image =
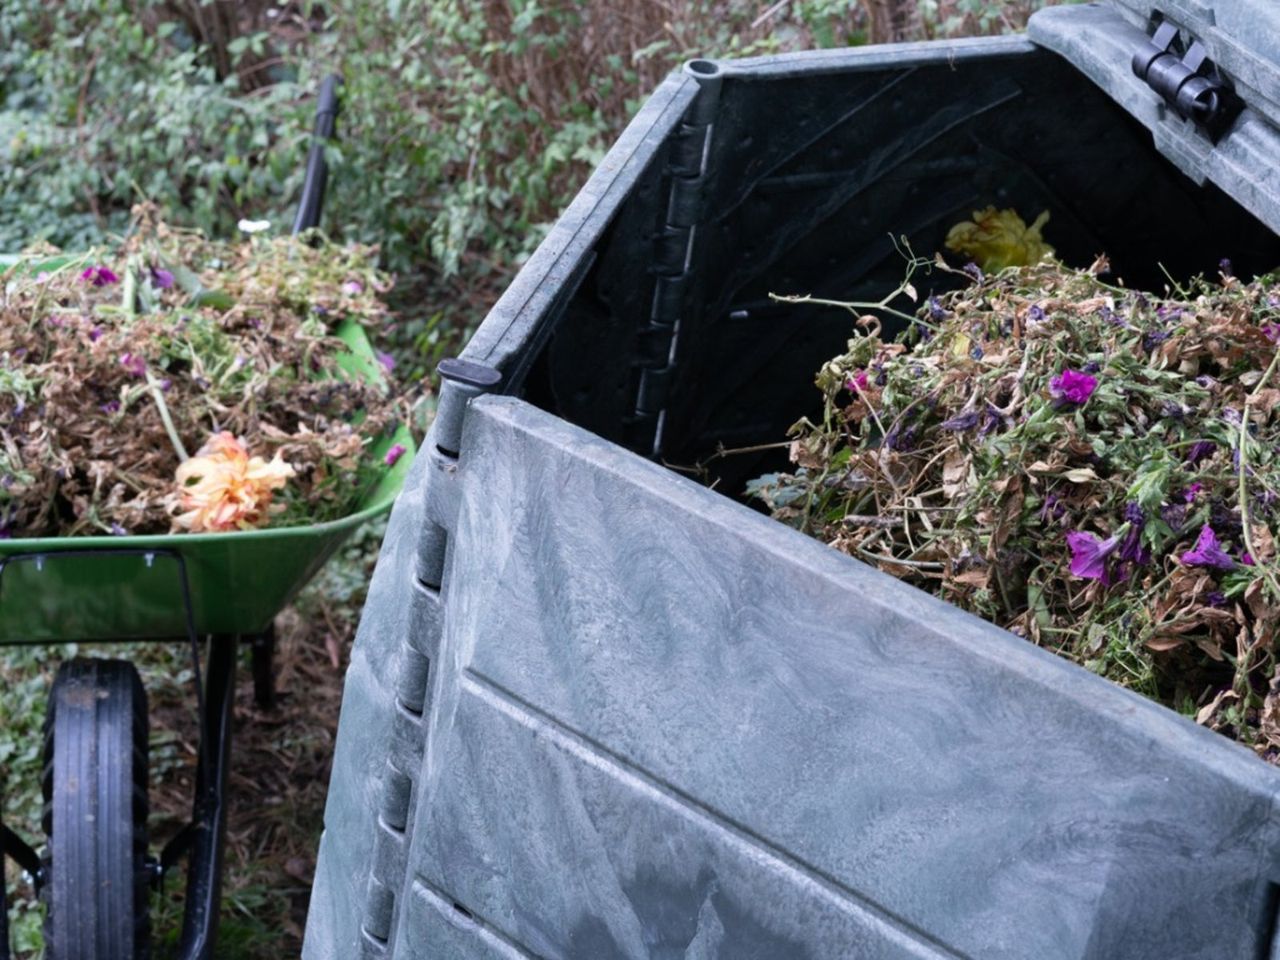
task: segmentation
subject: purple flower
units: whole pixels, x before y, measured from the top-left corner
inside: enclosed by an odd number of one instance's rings
[[[913,424],[903,429],[897,426],[890,429],[884,438],[884,445],[886,449],[906,452],[914,449],[917,430]]]
[[[1273,342],[1280,341],[1280,324],[1273,323],[1269,323],[1264,325],[1262,329],[1266,337]]]
[[[1059,519],[1065,512],[1065,508],[1061,503],[1060,499],[1054,494],[1050,493],[1046,497],[1040,512],[1040,519],[1042,523],[1046,523],[1051,519]]]
[[[1212,455],[1216,448],[1216,444],[1211,441],[1203,440],[1193,443],[1189,449],[1185,459],[1187,463],[1193,466],[1197,465],[1200,461]]]
[[[153,266],[149,268],[152,285],[159,289],[167,290],[173,287],[174,283],[174,275],[169,271],[160,267]]]
[[[127,535],[127,531],[121,524],[114,522],[110,526],[110,535],[115,536],[123,536]]]
[[[120,356],[120,365],[129,373],[137,377],[141,377],[145,375],[146,371],[146,364],[144,358],[136,354],[126,352]]]
[[[100,405],[99,409],[103,412],[109,414],[113,414],[119,411],[121,405],[118,400],[112,400]]]
[[[1144,334],[1143,343],[1144,350],[1150,352],[1167,340],[1170,336],[1169,332],[1159,331],[1150,331]]]
[[[355,280],[343,283],[341,287],[343,293],[353,296],[358,295],[363,292],[363,285]]]
[[[1229,571],[1235,568],[1235,562],[1220,546],[1216,535],[1209,524],[1204,524],[1194,549],[1183,553],[1180,559],[1183,564],[1190,566],[1199,566]]]
[[[1182,497],[1186,503],[1192,503],[1203,488],[1202,482],[1196,482],[1192,484],[1183,492]]]
[[[1067,544],[1072,553],[1070,568],[1072,575],[1081,578],[1101,580],[1106,574],[1105,563],[1106,559],[1119,545],[1121,537],[1113,536],[1103,541],[1092,533],[1076,531],[1066,533]]]
[[[407,451],[405,446],[397,443],[392,446],[387,452],[384,457],[384,463],[389,467],[394,466],[398,461]]]
[[[963,272],[975,281],[981,283],[984,278],[983,271],[976,263],[971,261],[963,267]]]
[[[1126,504],[1123,515],[1126,522],[1136,526],[1140,529],[1145,525],[1146,517],[1141,505],[1137,501],[1133,501]]]
[[[1098,373],[1101,369],[1101,363],[1097,361],[1088,361],[1083,368],[1083,373],[1092,374]]]
[[[395,365],[395,359],[391,354],[383,351],[375,351],[375,355],[377,360],[387,373],[391,373],[394,369]],[[865,372],[863,375],[865,381]]]
[[[976,411],[968,411],[960,414],[945,421],[940,425],[940,429],[950,431],[963,432],[971,429],[978,424],[981,415]]]
[[[1089,399],[1097,386],[1097,379],[1088,374],[1072,370],[1066,369],[1050,379],[1049,390],[1050,394],[1053,398],[1076,404],[1083,404]]]
[[[1233,277],[1234,275],[1232,261],[1228,258],[1223,257],[1219,263],[1219,269],[1224,277]]]
[[[119,278],[110,268],[100,265],[96,265],[86,268],[81,275],[81,280],[91,283],[94,287],[101,287],[119,282]]]
[[[1208,591],[1205,595],[1205,600],[1210,606],[1218,608],[1225,607],[1227,603],[1227,597],[1221,590]]]
[[[1045,314],[1043,309],[1037,304],[1033,304],[1028,310],[1026,314],[1026,319],[1028,323],[1041,323],[1045,318]]]
[[[981,346],[975,343],[970,352],[971,359],[980,360],[984,356],[984,352]]]
[[[1141,546],[1142,527],[1131,527],[1121,543],[1117,556],[1121,561],[1130,562],[1139,565],[1146,565],[1151,559],[1150,552]]]
[[[930,319],[936,323],[940,323],[945,320],[948,315],[947,311],[941,305],[936,297],[932,296],[928,299],[928,307]]]
[[[1255,561],[1251,554],[1247,550],[1242,552],[1241,557],[1241,564],[1248,566],[1255,566]]]
[[[95,342],[101,338],[105,332],[102,326],[96,325],[89,330],[89,338],[91,342]]]

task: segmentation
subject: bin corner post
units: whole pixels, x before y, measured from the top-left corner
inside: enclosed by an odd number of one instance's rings
[[[663,219],[654,243],[651,268],[655,276],[651,311],[640,338],[645,345],[634,409],[637,433],[633,448],[658,460],[663,452],[667,403],[675,372],[683,316],[689,314],[694,295],[700,227],[706,220],[706,181],[710,166],[709,159],[719,108],[723,69],[717,61],[699,59],[687,62],[682,71],[698,83],[698,93],[671,139],[668,161],[669,194]]]
[[[412,628],[407,632],[399,655],[392,734],[376,812],[375,841],[360,933],[362,956],[368,960],[393,956],[398,894],[406,879],[414,808],[418,798],[417,780],[426,741],[431,698],[431,666],[438,653],[444,615],[442,600],[447,542],[456,520],[458,497],[456,477],[467,405],[476,397],[497,390],[503,375],[492,367],[460,359],[446,359],[438,367],[442,383],[436,417],[423,448],[431,466],[426,478],[425,515],[416,550],[412,605]]]

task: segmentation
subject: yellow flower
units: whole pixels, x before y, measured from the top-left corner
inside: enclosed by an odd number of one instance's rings
[[[174,517],[174,527],[194,532],[225,531],[263,526],[272,510],[272,497],[296,472],[277,455],[269,463],[257,456],[250,458],[244,445],[229,432],[224,431],[215,435],[191,458],[180,464],[176,472],[176,509],[182,511]]]
[[[973,212],[973,221],[964,221],[951,228],[946,239],[947,249],[970,257],[986,272],[995,273],[1007,267],[1032,265],[1055,252],[1044,240],[1040,230],[1051,216],[1048,211],[1043,211],[1029,228],[1013,208],[997,211],[992,205],[983,210]]]

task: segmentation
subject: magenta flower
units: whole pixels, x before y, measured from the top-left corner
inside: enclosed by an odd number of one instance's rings
[[[389,373],[393,372],[395,365],[395,358],[389,353],[380,350],[374,352],[378,363]]]
[[[1066,369],[1050,379],[1049,391],[1052,398],[1076,404],[1083,404],[1089,399],[1097,386],[1097,379],[1088,374],[1072,370]]]
[[[406,446],[396,443],[387,452],[384,457],[385,464],[389,467],[393,467],[406,452]]]
[[[174,275],[169,271],[159,267],[153,266],[150,268],[151,282],[158,289],[169,289],[173,287],[174,283]]]
[[[119,278],[110,268],[100,265],[96,265],[86,268],[81,275],[81,280],[91,283],[94,287],[101,287],[119,282]]]
[[[1255,561],[1251,554],[1247,550],[1242,552],[1241,557],[1241,563],[1247,566],[1255,566]]]
[[[1216,535],[1209,524],[1204,524],[1201,530],[1195,548],[1182,554],[1180,560],[1184,565],[1206,567],[1229,571],[1235,569],[1236,563],[1220,546]]]
[[[138,355],[127,352],[120,356],[120,364],[126,371],[134,376],[141,377],[146,374],[146,366],[145,359]]]
[[[1212,441],[1203,440],[1193,443],[1189,449],[1185,459],[1187,463],[1193,466],[1197,464],[1202,460],[1212,455],[1216,449],[1216,444]]]
[[[867,371],[864,369],[857,372],[853,377],[846,381],[845,387],[852,393],[862,393],[867,390],[869,383]]]
[[[1192,503],[1203,488],[1202,482],[1195,482],[1184,491],[1183,496],[1185,502]]]
[[[100,325],[96,325],[89,330],[89,338],[91,342],[95,342],[103,336],[104,330]]]
[[[1106,574],[1105,561],[1121,542],[1120,535],[1113,536],[1105,540],[1100,540],[1095,534],[1079,531],[1073,531],[1066,534],[1067,545],[1073,553],[1070,568],[1072,575],[1081,578],[1102,580]]]

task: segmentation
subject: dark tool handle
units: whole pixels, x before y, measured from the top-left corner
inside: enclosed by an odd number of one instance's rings
[[[339,108],[338,86],[341,82],[340,76],[332,74],[324,78],[319,94],[312,143],[308,156],[303,190],[292,231],[295,236],[305,230],[317,227],[320,223],[327,178],[327,168],[324,155],[324,143],[333,137]]]

